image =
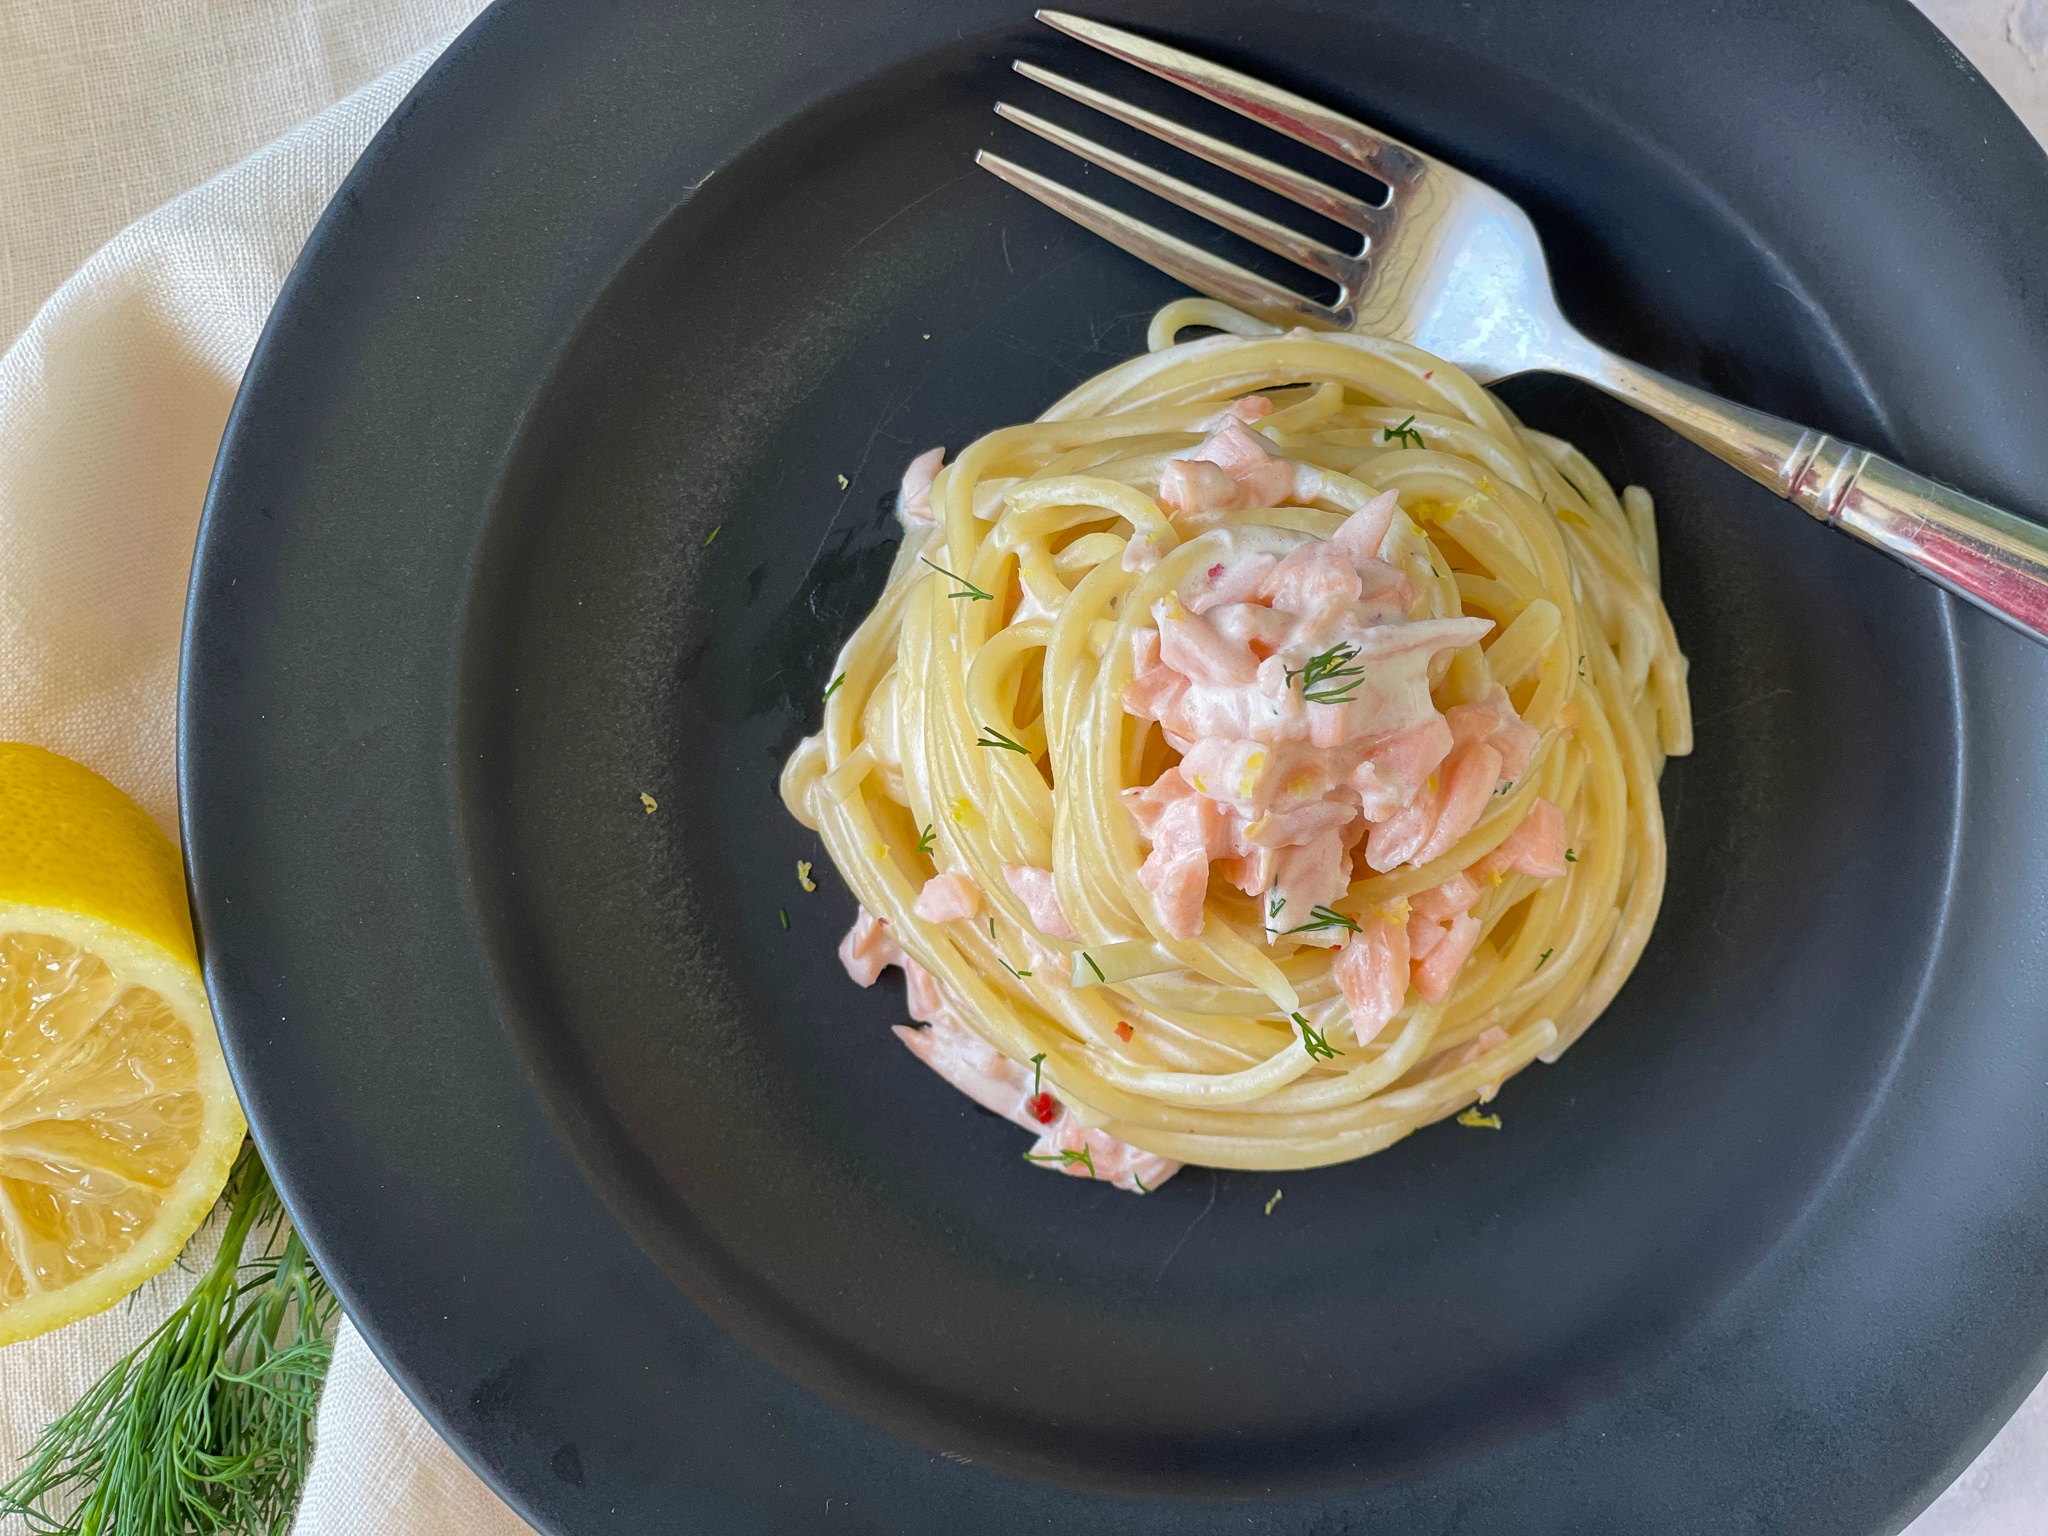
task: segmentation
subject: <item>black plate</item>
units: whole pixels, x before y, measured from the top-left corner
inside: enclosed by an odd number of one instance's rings
[[[450,51],[373,146],[314,235],[248,374],[201,537],[184,681],[184,809],[214,997],[257,1132],[304,1229],[368,1336],[436,1423],[534,1522],[554,1531],[1695,1532],[1889,1533],[1955,1474],[2048,1366],[2048,822],[2048,656],[1583,388],[1530,380],[1515,404],[1661,497],[1669,601],[1693,669],[1700,750],[1665,778],[1673,873],[1663,919],[1635,980],[1567,1061],[1511,1083],[1498,1136],[1442,1124],[1365,1163],[1277,1178],[1192,1170],[1143,1201],[1030,1170],[1018,1132],[968,1106],[888,1038],[901,988],[853,989],[831,956],[852,904],[835,877],[804,896],[791,867],[817,844],[779,810],[773,779],[888,559],[892,485],[909,454],[1031,415],[1072,382],[1131,352],[1171,285],[971,168],[981,143],[1079,174],[990,115],[997,94],[1046,106],[1006,65],[1018,52],[1140,92],[1143,84],[988,0],[703,6],[503,0]],[[1286,4],[1116,2],[1108,11],[1346,107],[1498,182],[1536,217],[1574,317],[1641,360],[1849,437],[2023,511],[2048,509],[2048,163],[1981,80],[1904,4]]]

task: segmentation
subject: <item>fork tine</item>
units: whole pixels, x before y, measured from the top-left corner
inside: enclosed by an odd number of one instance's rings
[[[1061,11],[1040,9],[1035,17],[1057,30],[1344,161],[1388,184],[1395,194],[1431,167],[1447,172],[1441,163],[1352,119],[1249,76],[1123,30]]]
[[[1356,273],[1356,263],[1324,244],[1042,118],[1000,101],[995,108],[1000,116],[1141,187],[1342,286]]]
[[[1386,221],[1378,208],[1290,168],[1021,59],[1014,61],[1014,70],[1033,81],[1308,208],[1335,223],[1371,237],[1380,231]]]
[[[1342,326],[1348,317],[1161,231],[989,151],[976,151],[976,163],[1064,216],[1209,297],[1215,298],[1277,325],[1303,324],[1324,329]]]

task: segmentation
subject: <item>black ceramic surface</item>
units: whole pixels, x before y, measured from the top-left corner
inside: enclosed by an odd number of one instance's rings
[[[1018,52],[1145,95],[1147,86],[986,0],[701,6],[501,0],[400,109],[318,229],[259,350],[224,447],[194,581],[183,716],[184,811],[213,994],[257,1133],[310,1240],[377,1349],[458,1448],[548,1531],[1891,1533],[1956,1473],[2048,1366],[2048,990],[2039,938],[2048,928],[2048,656],[1616,406],[1557,380],[1511,385],[1516,407],[1660,497],[1667,595],[1692,671],[1699,749],[1664,778],[1672,873],[1663,918],[1635,979],[1567,1060],[1509,1084],[1498,1136],[1442,1124],[1364,1163],[1279,1177],[1190,1170],[1145,1200],[1031,1170],[1019,1132],[966,1104],[890,1040],[901,985],[858,992],[832,959],[852,901],[774,794],[775,774],[888,563],[893,483],[910,454],[1032,415],[1075,381],[1132,352],[1171,285],[970,167],[979,144],[1081,175],[989,114],[998,94],[1046,108],[1006,67]],[[1396,6],[1335,0],[1258,7],[1184,0],[1107,11],[1351,109],[1503,185],[1542,228],[1568,311],[1598,338],[1686,378],[1872,445],[2021,511],[2048,511],[2048,163],[1988,89],[1905,3]]]

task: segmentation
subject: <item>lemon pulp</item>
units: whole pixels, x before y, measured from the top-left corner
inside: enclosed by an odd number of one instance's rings
[[[40,1333],[111,1305],[173,1260],[218,1197],[245,1130],[203,993],[176,849],[131,801],[88,769],[37,749],[0,743],[0,1345]]]
[[[101,959],[47,934],[0,934],[0,1226],[8,1239],[0,1252],[0,1306],[77,1283],[128,1251],[151,1226],[198,1146],[205,1108],[191,1032],[159,994],[145,986],[125,985]]]

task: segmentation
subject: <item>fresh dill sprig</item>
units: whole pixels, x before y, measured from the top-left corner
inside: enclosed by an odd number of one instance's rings
[[[285,1215],[265,1168],[250,1145],[244,1147],[225,1188],[230,1210],[218,1255],[187,1299],[139,1347],[107,1371],[69,1410],[44,1429],[21,1470],[0,1492],[0,1515],[22,1515],[37,1536],[280,1536],[289,1528],[311,1457],[315,1407],[330,1363],[337,1302]],[[68,1515],[55,1510],[80,1499]]]
[[[1357,645],[1341,643],[1310,658],[1301,669],[1286,669],[1287,678],[1301,677],[1305,699],[1309,703],[1337,704],[1349,701],[1366,669],[1347,665],[1360,654]]]
[[[1353,933],[1361,932],[1360,924],[1327,906],[1319,905],[1312,907],[1312,921],[1284,931],[1282,936],[1337,927],[1342,927]]]
[[[993,594],[986,592],[964,578],[920,556],[920,561],[941,574],[956,582],[964,589],[950,593],[948,597],[982,601],[993,601]]]
[[[1040,1052],[1030,1058],[1033,1069],[1033,1096],[1038,1095],[1042,1090],[1042,1067],[1048,1053]]]
[[[1091,1178],[1099,1177],[1092,1159],[1090,1148],[1084,1144],[1078,1151],[1062,1150],[1054,1154],[1023,1153],[1026,1160],[1049,1163],[1057,1161],[1063,1166],[1085,1165]]]
[[[1030,750],[1005,734],[986,726],[981,726],[982,735],[975,744],[981,747],[1004,749],[1029,756]]]
[[[1301,1012],[1295,1012],[1289,1016],[1301,1028],[1304,1048],[1311,1059],[1332,1059],[1343,1052],[1329,1044],[1326,1037],[1319,1032]]]
[[[919,854],[930,854],[933,850],[933,842],[935,834],[934,824],[927,824],[922,830],[916,850]]]
[[[1554,952],[1554,948],[1548,948],[1540,955],[1535,969],[1540,970]]]
[[[1417,449],[1426,448],[1426,444],[1419,431],[1413,427],[1415,416],[1411,413],[1403,422],[1391,428],[1383,429],[1381,436],[1383,442],[1392,443],[1399,442]]]
[[[833,693],[845,682],[846,674],[842,671],[832,679],[821,695],[821,701],[829,700]]]

